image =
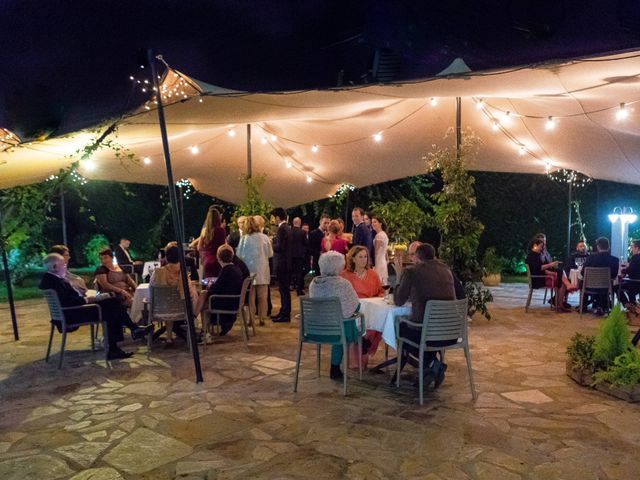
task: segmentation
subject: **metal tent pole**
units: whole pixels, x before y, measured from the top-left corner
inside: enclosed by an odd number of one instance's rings
[[[250,178],[252,177],[252,161],[251,138],[251,124],[246,124],[247,130],[247,177]]]
[[[569,183],[568,196],[568,216],[567,235],[566,258],[567,260],[570,256],[571,252],[571,237],[572,215],[572,182],[570,179]]]
[[[461,97],[456,97],[456,154],[457,158],[460,158],[461,152],[461,145],[462,141],[461,130]]]
[[[147,49],[147,57],[151,72],[153,82],[156,88],[159,123],[166,169],[168,188],[170,199],[174,232],[179,241],[180,240],[181,226],[175,184],[173,176],[169,146],[161,93],[155,63],[155,58],[152,49]],[[189,281],[187,275],[187,269],[185,260],[184,247],[182,242],[178,241],[179,260],[181,269],[181,277],[184,295],[185,309],[187,316],[188,331],[189,335],[196,376],[196,382],[201,383],[203,379],[198,347],[195,330],[193,310],[189,293]]]
[[[62,226],[63,244],[68,246],[67,239],[66,213],[65,205],[64,188],[64,184],[61,183],[60,188],[60,198],[61,218]]]
[[[15,306],[10,274],[7,255],[6,250],[6,243],[4,238],[0,235],[0,249],[2,252],[2,261],[6,285],[12,323],[14,338],[14,340],[19,341],[19,336]]]

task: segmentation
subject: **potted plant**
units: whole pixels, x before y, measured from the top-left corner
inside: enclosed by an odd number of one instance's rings
[[[632,347],[616,357],[606,370],[600,370],[595,373],[595,387],[599,390],[630,402],[636,402],[640,401],[640,352]]]
[[[596,362],[595,359],[595,337],[576,333],[571,339],[569,345],[566,350],[567,355],[566,370],[567,375],[579,384],[585,386],[591,385],[594,380],[594,374]]]
[[[501,273],[506,264],[505,259],[497,255],[496,251],[494,247],[490,247],[485,252],[483,258],[483,270],[482,283],[486,286],[498,286],[501,281]]]

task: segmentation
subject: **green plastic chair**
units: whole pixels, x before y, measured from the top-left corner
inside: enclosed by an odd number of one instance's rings
[[[360,319],[360,327],[358,331],[358,351],[362,351],[362,336],[364,332],[364,317],[361,313],[357,313],[350,317],[343,318],[340,302],[337,297],[319,298],[311,298],[307,296],[299,297],[300,305],[300,320],[299,341],[295,372],[294,387],[293,391],[297,393],[299,370],[303,343],[317,344],[317,372],[320,377],[321,345],[340,345],[343,349],[343,394],[347,395],[348,349],[348,344],[345,332],[345,322]],[[362,364],[361,355],[358,356],[359,379],[362,380]]]

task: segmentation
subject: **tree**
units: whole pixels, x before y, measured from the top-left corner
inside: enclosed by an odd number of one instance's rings
[[[264,200],[262,196],[262,187],[267,179],[266,174],[262,174],[255,176],[250,176],[242,174],[240,180],[245,186],[247,190],[246,200],[237,205],[231,221],[235,224],[237,219],[241,216],[251,216],[260,215],[264,217],[268,226],[269,223],[270,213],[273,209],[272,205]]]

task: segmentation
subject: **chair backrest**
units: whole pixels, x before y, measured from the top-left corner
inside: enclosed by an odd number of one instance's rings
[[[431,300],[427,302],[423,319],[423,326],[421,340],[423,344],[425,340],[432,341],[456,341],[459,339],[465,340],[467,335],[467,325],[468,303],[468,299],[462,299],[458,300]]]
[[[159,285],[150,285],[151,300],[150,307],[150,312],[151,318],[176,317],[182,317],[186,318],[185,305],[184,300],[180,298],[180,297],[177,287],[173,286]]]
[[[340,302],[337,297],[317,298],[311,298],[307,296],[300,296],[300,334],[301,338],[306,338],[309,336],[337,336],[341,338],[344,334],[343,324],[343,316]]]
[[[249,277],[245,278],[243,282],[241,290],[239,299],[241,300],[239,303],[239,308],[243,307],[247,302],[248,298],[248,293],[255,277],[255,275],[249,275]]]
[[[60,322],[61,323],[65,321],[64,312],[62,309],[63,308],[60,302],[56,291],[52,289],[43,290],[43,294],[47,302],[49,308],[52,321]]]
[[[585,290],[596,289],[611,289],[611,270],[607,267],[585,267],[583,270],[583,287]]]

